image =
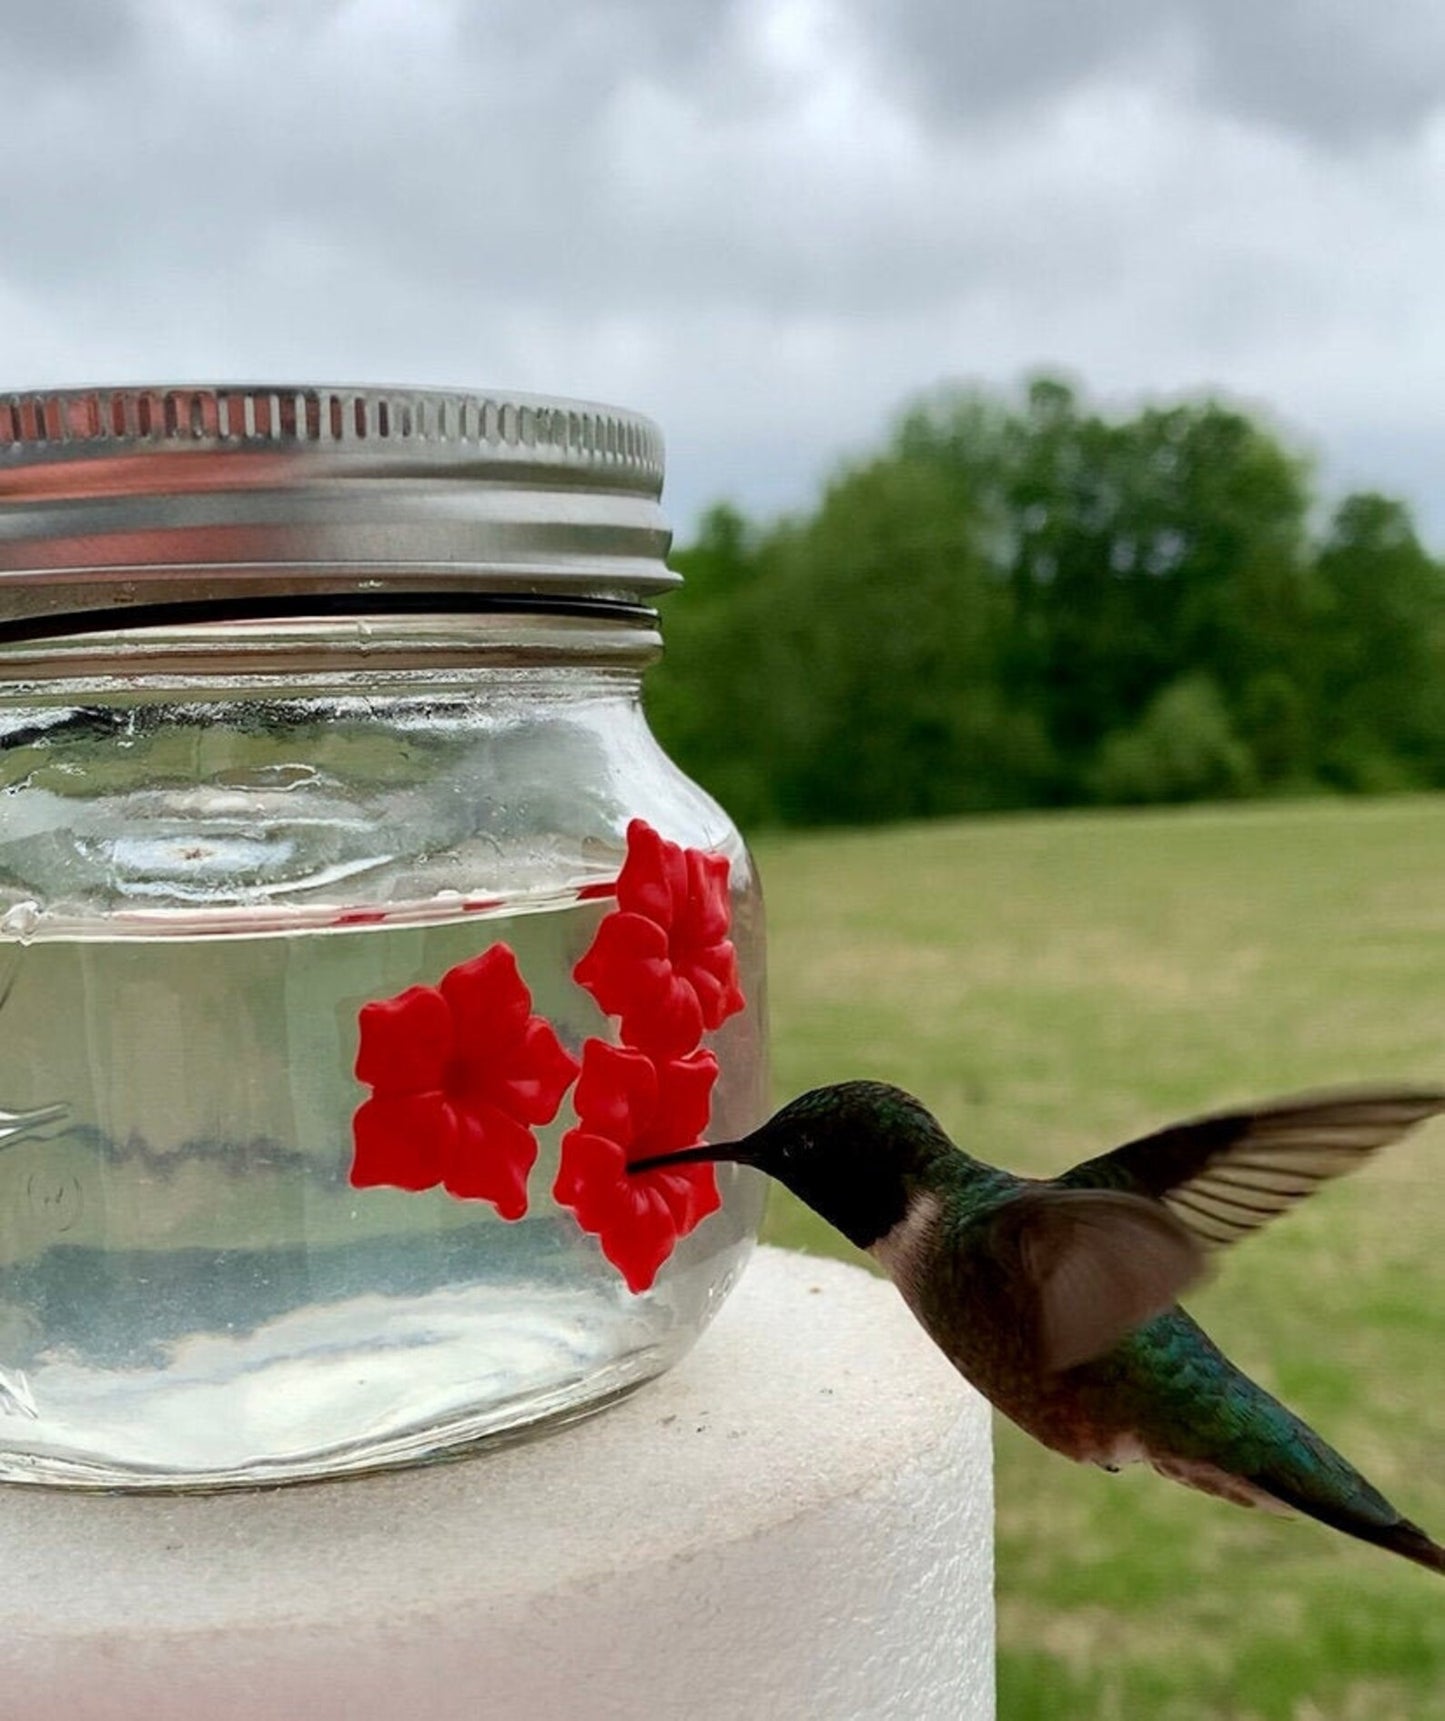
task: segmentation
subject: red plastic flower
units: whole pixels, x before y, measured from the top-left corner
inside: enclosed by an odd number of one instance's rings
[[[356,1077],[374,1090],[353,1119],[354,1156],[349,1180],[356,1187],[390,1185],[419,1192],[440,1183],[455,1196],[492,1201],[503,1218],[519,1219],[527,1208],[526,1181],[539,1151],[532,1127],[551,1122],[580,1066],[563,1048],[548,1021],[531,1014],[531,998],[509,947],[499,944],[448,972],[437,987],[414,986],[395,997],[362,1006]]]
[[[718,1065],[711,1053],[698,1051],[685,1058],[655,1061],[642,1051],[591,1039],[584,1043],[581,1073],[573,1099],[580,1123],[563,1137],[560,1167],[552,1195],[559,1205],[573,1208],[580,1228],[597,1235],[604,1254],[619,1270],[634,1293],[648,1289],[678,1241],[721,1204],[712,1163],[630,1175],[626,1167],[631,1160],[694,1146],[707,1126]]]
[[[623,1041],[662,1057],[673,1057],[696,1048],[704,1029],[714,1029],[744,1006],[733,945],[729,939],[728,858],[668,842],[642,820],[634,819],[627,828],[627,857],[617,880],[618,908],[603,918],[591,946],[574,968],[574,980],[591,993],[605,1013],[619,1017]]]

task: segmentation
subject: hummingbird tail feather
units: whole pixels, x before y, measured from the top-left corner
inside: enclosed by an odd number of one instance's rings
[[[1320,1512],[1313,1512],[1315,1516],[1348,1534],[1401,1556],[1445,1576],[1445,1548],[1433,1541],[1425,1532],[1412,1522],[1402,1519],[1390,1526],[1380,1526],[1371,1522],[1347,1521],[1343,1517],[1326,1520]]]
[[[1351,1503],[1324,1500],[1317,1495],[1294,1491],[1280,1485],[1280,1478],[1272,1477],[1261,1482],[1275,1498],[1326,1525],[1365,1542],[1402,1556],[1428,1569],[1445,1575],[1445,1549],[1414,1523],[1396,1514],[1388,1506],[1389,1517],[1377,1509],[1386,1504],[1371,1488],[1365,1500],[1352,1507]]]
[[[1445,1575],[1445,1547],[1434,1541],[1416,1525],[1403,1519],[1391,1535],[1380,1537],[1379,1545],[1399,1554],[1429,1570]]]
[[[1445,1549],[1400,1513],[1375,1487],[1306,1425],[1251,1383],[1245,1383],[1257,1405],[1273,1411],[1280,1436],[1273,1458],[1257,1469],[1236,1471],[1216,1460],[1180,1457],[1177,1452],[1146,1449],[1145,1455],[1156,1471],[1182,1484],[1242,1505],[1307,1516],[1337,1531],[1401,1556],[1438,1573],[1445,1574]]]

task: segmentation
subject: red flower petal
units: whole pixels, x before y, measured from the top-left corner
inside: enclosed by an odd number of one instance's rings
[[[551,1025],[545,1019],[533,1016],[528,1019],[518,1046],[512,1071],[496,1079],[491,1086],[496,1102],[525,1123],[544,1126],[554,1120],[566,1092],[578,1075],[580,1064],[566,1052]]]
[[[417,1192],[431,1188],[440,1181],[443,1164],[450,1155],[456,1132],[455,1117],[441,1094],[405,1096],[377,1096],[360,1105],[353,1119],[354,1154],[350,1174],[351,1185],[359,1188],[386,1185]]]
[[[380,1094],[406,1094],[439,1090],[453,1050],[452,1016],[443,996],[433,988],[415,985],[394,998],[364,1004],[359,1013],[360,1040],[355,1069],[357,1078]]]
[[[674,1250],[678,1236],[676,1224],[665,1200],[659,1195],[644,1188],[637,1193],[626,1226],[615,1224],[599,1232],[599,1242],[604,1254],[621,1273],[630,1290],[638,1294],[650,1288],[658,1271]]]
[[[600,923],[592,943],[574,968],[574,976],[607,1014],[619,1017],[621,1038],[628,1044],[661,1057],[675,1057],[695,1048],[705,1029],[714,1029],[743,1006],[734,948],[726,937],[730,919],[728,888],[730,867],[727,857],[669,843],[641,819],[628,826],[626,858],[617,879],[617,909]]]
[[[361,1187],[384,1182],[416,1190],[442,1183],[454,1196],[492,1201],[503,1218],[520,1219],[527,1207],[526,1182],[539,1151],[531,1126],[552,1121],[578,1069],[547,1022],[531,1014],[531,998],[510,948],[499,944],[447,972],[437,988],[413,987],[396,998],[364,1005],[360,1013],[361,1044],[356,1065],[358,1077],[373,1087],[375,1095],[355,1114],[352,1181]]]
[[[734,946],[725,940],[694,953],[685,965],[686,977],[694,991],[704,1023],[710,1029],[716,1029],[729,1017],[744,1008],[744,998],[738,983],[738,972]]]
[[[703,1014],[695,990],[674,968],[663,927],[636,914],[620,911],[607,917],[599,926],[592,945],[574,969],[574,979],[592,994],[605,1013],[619,1017],[622,1036],[629,1044],[667,1056],[687,1051],[696,1045],[703,1029]]]
[[[641,1150],[633,1156],[641,1159],[646,1154],[679,1151],[695,1144],[702,1136],[710,1119],[712,1091],[718,1075],[718,1060],[706,1051],[658,1065],[659,1095],[654,1121]],[[687,1234],[722,1204],[713,1163],[702,1164],[643,1174],[632,1181],[655,1186],[668,1207],[679,1237]]]
[[[714,1212],[721,1210],[722,1199],[717,1180],[716,1165],[709,1163],[689,1168],[688,1182],[692,1203],[684,1217],[679,1217],[677,1222],[680,1235],[688,1233]]]
[[[552,1192],[556,1204],[577,1210],[580,1223],[583,1210],[594,1211],[594,1202],[603,1201],[615,1189],[625,1171],[626,1159],[620,1145],[608,1138],[578,1127],[563,1136],[559,1168]]]
[[[563,1137],[561,1161],[553,1192],[555,1202],[573,1209],[580,1227],[597,1236],[605,1257],[619,1269],[634,1292],[648,1288],[678,1240],[720,1204],[714,1169],[708,1164],[634,1176],[627,1170],[629,1160],[692,1145],[706,1127],[718,1066],[711,1052],[699,1051],[684,1059],[657,1060],[640,1050],[590,1039],[583,1046],[582,1069],[573,1098],[580,1125]]]
[[[639,1293],[653,1284],[657,1271],[676,1245],[677,1228],[667,1201],[657,1189],[648,1187],[649,1179],[629,1180],[618,1144],[580,1129],[568,1132],[563,1139],[561,1165],[553,1193],[558,1204],[573,1208],[580,1228],[597,1236],[604,1255],[621,1272],[630,1289]]]
[[[688,1234],[706,1217],[721,1207],[721,1197],[717,1182],[715,1166],[709,1162],[668,1171],[659,1170],[641,1174],[633,1180],[655,1187],[671,1213],[678,1237]]]
[[[581,1125],[621,1146],[637,1141],[650,1124],[656,1105],[658,1085],[657,1067],[644,1053],[630,1048],[616,1047],[595,1038],[584,1042],[581,1071],[572,1101]]]
[[[601,1008],[609,1015],[621,1015],[636,1007],[669,978],[670,960],[666,930],[656,921],[634,912],[617,910],[602,919],[590,947],[576,965],[572,974],[577,983],[592,994]]]
[[[686,943],[695,947],[705,947],[723,940],[729,930],[731,914],[728,890],[730,875],[730,864],[724,855],[691,849],[684,851],[687,868],[687,886],[679,921],[679,930]]]
[[[440,992],[452,1013],[459,1056],[469,1065],[493,1066],[507,1061],[529,1018],[531,995],[519,973],[513,952],[506,945],[496,944],[475,958],[450,970],[440,982]]]
[[[652,1119],[644,1137],[639,1139],[638,1146],[648,1154],[676,1151],[695,1145],[705,1131],[711,1115],[711,1095],[720,1069],[716,1057],[708,1051],[699,1051],[685,1058],[657,1063],[657,1096]],[[638,1150],[631,1157],[644,1158],[644,1152]]]
[[[445,1159],[443,1181],[449,1193],[461,1198],[491,1200],[502,1218],[509,1220],[521,1219],[527,1209],[526,1181],[539,1153],[535,1136],[521,1123],[495,1107],[483,1106],[460,1111],[452,1150]]]
[[[674,969],[650,995],[637,1001],[619,1016],[620,1035],[628,1044],[663,1058],[679,1056],[697,1046],[704,1028],[704,1018],[697,992],[687,979]]]
[[[618,910],[635,913],[670,930],[677,910],[685,899],[687,890],[687,870],[680,846],[668,842],[642,819],[632,819],[627,828],[627,855],[617,881]]]

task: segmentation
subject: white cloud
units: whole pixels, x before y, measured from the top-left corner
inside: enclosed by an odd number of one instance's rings
[[[671,508],[683,523],[714,494],[760,510],[800,502],[839,452],[868,446],[904,397],[951,375],[1008,383],[1029,368],[1058,364],[1120,398],[1211,386],[1268,402],[1321,448],[1334,475],[1406,489],[1445,537],[1445,507],[1433,497],[1445,355],[1434,286],[1445,268],[1445,107],[1435,105],[1445,17],[1418,0],[1380,15],[1331,4],[1232,0],[952,0],[586,0],[546,9],[518,0],[59,0],[0,20],[0,94],[8,124],[0,213],[0,379],[9,384],[237,376],[524,387],[616,400],[658,415],[672,444]]]

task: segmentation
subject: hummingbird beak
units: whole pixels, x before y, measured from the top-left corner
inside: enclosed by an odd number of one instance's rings
[[[750,1165],[756,1164],[756,1159],[748,1138],[742,1140],[712,1144],[704,1144],[674,1153],[651,1156],[630,1162],[627,1167],[628,1174],[698,1163],[724,1161]]]

